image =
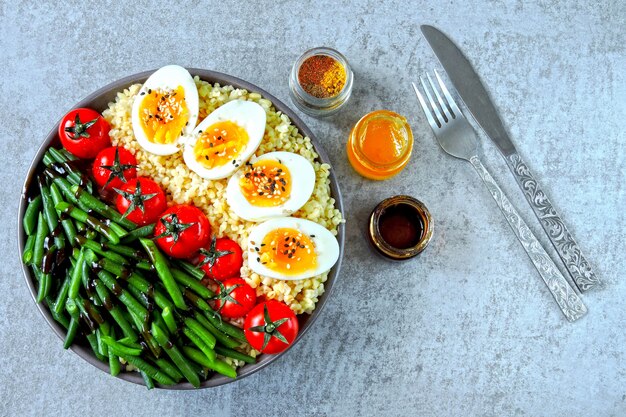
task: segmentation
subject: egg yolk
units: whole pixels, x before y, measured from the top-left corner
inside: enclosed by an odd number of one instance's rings
[[[317,257],[314,244],[311,238],[315,236],[308,236],[296,229],[290,228],[279,228],[273,230],[266,235],[260,245],[249,249],[257,252],[258,261],[270,269],[285,275],[295,275],[309,271],[316,268],[317,264]]]
[[[147,137],[151,142],[159,144],[170,144],[175,142],[182,134],[183,129],[187,125],[189,118],[189,112],[185,100],[185,93],[182,86],[178,86],[175,90],[152,89],[148,89],[147,93],[142,101],[139,109],[141,125]]]
[[[211,168],[224,165],[228,163],[236,164],[235,159],[246,146],[249,140],[247,132],[244,128],[231,121],[219,121],[208,127],[205,131],[201,131],[198,139],[194,148],[194,153],[198,161],[207,168]]]
[[[289,171],[285,165],[278,161],[270,159],[266,159],[247,165],[245,169],[245,174],[241,177],[239,185],[242,193],[248,202],[252,205],[260,207],[273,207],[281,205],[289,199],[291,191],[291,176]]]

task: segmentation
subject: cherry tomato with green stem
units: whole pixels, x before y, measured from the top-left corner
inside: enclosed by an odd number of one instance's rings
[[[94,159],[100,151],[112,145],[109,137],[110,125],[97,111],[86,108],[79,108],[71,111],[64,116],[59,125],[58,135],[62,144],[65,149],[77,157],[83,159]]]

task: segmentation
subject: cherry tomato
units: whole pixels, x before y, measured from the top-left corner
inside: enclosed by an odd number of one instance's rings
[[[257,304],[247,315],[244,324],[244,332],[247,340],[253,348],[264,353],[273,354],[278,353],[283,351],[292,344],[298,334],[299,326],[295,313],[284,303],[274,300],[271,300]]]
[[[167,254],[175,258],[188,258],[194,255],[201,248],[208,244],[211,234],[211,226],[207,218],[201,210],[194,206],[188,205],[177,205],[169,208],[161,215],[159,220],[156,224],[155,231],[155,239],[158,246]]]
[[[243,256],[241,247],[234,241],[228,238],[221,238],[217,239],[213,237],[209,249],[200,249],[199,265],[208,277],[217,280],[222,280],[233,277],[238,276],[243,263]]]
[[[139,177],[124,184],[120,189],[114,188],[117,193],[116,202],[116,209],[127,218],[136,224],[141,226],[156,222],[167,208],[165,193],[163,191],[156,182],[148,178],[143,177]]]
[[[120,188],[130,180],[137,176],[137,160],[131,152],[122,147],[108,147],[99,152],[93,163],[92,171],[95,182],[102,188],[110,190],[116,188]]]
[[[111,146],[109,135],[110,125],[99,113],[94,110],[86,108],[79,108],[71,111],[64,116],[59,126],[59,137],[64,148],[78,158],[87,159],[92,159],[102,150],[107,147]]]
[[[222,282],[218,281],[219,291],[214,297],[215,303],[215,308],[223,317],[232,318],[239,318],[244,316],[255,306],[257,298],[255,290],[241,278],[230,278]]]

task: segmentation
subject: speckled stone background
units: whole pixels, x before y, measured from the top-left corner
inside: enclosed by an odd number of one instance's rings
[[[626,326],[625,235],[626,5],[623,1],[457,2],[344,2],[336,0],[311,2],[200,2],[100,2],[85,6],[82,2],[0,1],[0,120],[2,188],[0,326],[0,415],[269,416],[469,416],[626,416]],[[344,112],[326,121],[304,117],[330,155],[345,198],[348,237],[342,273],[332,297],[311,332],[281,360],[251,377],[220,388],[193,392],[151,391],[108,376],[65,350],[37,311],[23,281],[16,249],[16,213],[21,184],[37,147],[53,124],[82,97],[119,77],[171,63],[226,72],[253,82],[289,104],[287,80],[291,63],[304,49],[322,45],[335,47],[347,56],[355,72],[354,96]],[[425,22],[446,31],[463,49],[485,81],[513,139],[554,202],[607,287],[604,291],[584,295],[589,315],[575,324],[567,323],[472,167],[441,152],[410,89],[410,82],[438,64],[418,29]],[[347,164],[344,147],[349,129],[365,112],[385,107],[406,114],[416,137],[414,155],[407,169],[394,179],[378,183],[359,178]],[[426,202],[436,221],[435,239],[419,259],[399,265],[386,263],[371,254],[361,232],[369,212],[381,198],[399,193],[410,194]],[[494,146],[481,134],[486,163],[537,234],[540,227]]]

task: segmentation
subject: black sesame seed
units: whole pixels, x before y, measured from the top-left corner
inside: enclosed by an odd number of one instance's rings
[[[148,94],[151,94],[152,92],[152,90],[150,89],[148,89]]]
[[[260,262],[260,258],[258,256],[257,258],[257,262]]]

